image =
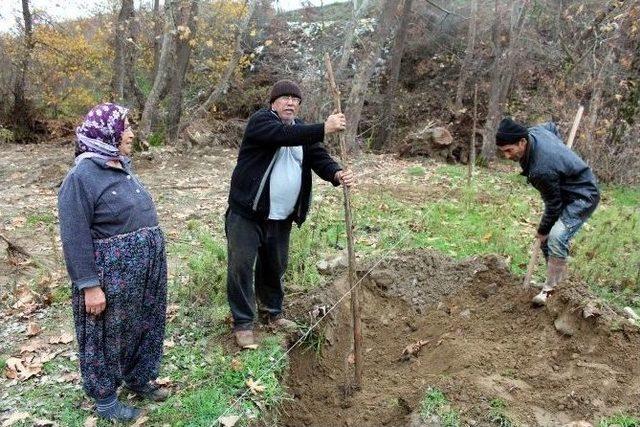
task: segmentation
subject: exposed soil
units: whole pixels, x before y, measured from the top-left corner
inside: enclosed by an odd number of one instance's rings
[[[420,401],[428,387],[437,387],[445,393],[454,408],[459,410],[465,425],[493,425],[488,418],[491,400],[499,398],[505,402],[508,416],[522,426],[555,426],[578,420],[596,421],[619,410],[640,412],[640,333],[637,327],[629,325],[604,308],[600,308],[600,315],[584,320],[581,309],[591,299],[582,286],[567,284],[561,287],[547,308],[533,309],[528,302],[535,291],[523,289],[519,278],[512,275],[498,257],[486,257],[455,261],[433,251],[414,251],[403,253],[378,265],[362,283],[362,315],[365,346],[364,384],[360,391],[351,392],[352,368],[348,358],[351,352],[350,312],[347,298],[326,326],[327,344],[319,357],[311,352],[296,351],[292,359],[289,387],[294,398],[284,409],[281,424],[288,426],[390,426],[423,425],[418,416]],[[340,279],[322,295],[313,296],[312,303],[335,301],[346,289],[344,279]],[[420,340],[429,341],[415,357],[401,358],[404,347]],[[572,336],[561,334],[553,324],[562,321]]]

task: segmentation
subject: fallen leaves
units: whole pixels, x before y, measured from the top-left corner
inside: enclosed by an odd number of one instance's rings
[[[427,340],[419,340],[412,344],[408,345],[404,348],[400,358],[400,360],[408,360],[412,357],[416,357],[422,348],[427,345],[431,341]]]
[[[133,427],[137,427],[141,426],[149,420],[150,419],[146,416],[141,416],[143,417],[138,418],[132,426]]]
[[[74,383],[79,381],[80,379],[80,374],[77,372],[69,372],[59,377],[54,380],[58,383]]]
[[[23,359],[13,357],[7,358],[4,375],[8,378],[21,381],[25,381],[32,377],[40,374],[44,364],[52,360],[63,351],[61,349],[56,351],[50,352],[38,355],[34,354],[26,354]]]
[[[22,354],[32,352],[36,352],[40,349],[46,346],[46,344],[40,339],[33,339],[35,340],[31,340],[26,344],[22,345],[20,348],[20,354]]]
[[[83,425],[83,427],[97,427],[97,418],[95,417],[89,416],[85,421]]]
[[[73,334],[72,334],[68,332],[63,332],[61,335],[57,336],[53,336],[49,339],[49,343],[52,344],[67,344],[72,342],[74,338]]]
[[[223,427],[234,427],[238,421],[239,421],[240,417],[236,415],[228,415],[230,416],[221,417],[218,419],[218,423]]]
[[[249,387],[249,389],[253,395],[256,395],[265,391],[266,387],[264,385],[260,384],[260,380],[256,381],[255,381],[251,378],[249,378],[246,382],[245,384]]]
[[[6,360],[5,365],[5,376],[10,379],[14,379],[22,381],[26,380],[35,375],[39,373],[41,369],[37,367],[28,367],[24,365],[22,360],[17,358],[11,357]]]
[[[38,334],[42,331],[42,328],[38,324],[34,322],[30,322],[27,327],[26,332],[27,336],[30,337],[36,336]]]
[[[58,427],[57,423],[53,421],[44,419],[37,419],[39,420],[35,420],[33,426],[36,427]]]
[[[161,378],[157,378],[155,381],[156,384],[160,386],[167,387],[171,387],[173,384],[173,380],[172,380],[168,377],[163,377]]]
[[[165,348],[174,348],[175,346],[175,341],[174,343],[173,339],[166,339],[168,340],[164,340],[164,344],[163,344]]]
[[[22,421],[30,417],[30,413],[20,412],[15,412],[8,417],[8,418],[3,421],[2,426],[3,427],[7,427],[11,426],[20,421]]]
[[[243,370],[243,364],[241,360],[237,358],[233,358],[230,363],[231,369],[236,372],[239,372]]]

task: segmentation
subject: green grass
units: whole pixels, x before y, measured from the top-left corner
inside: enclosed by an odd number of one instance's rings
[[[490,408],[488,416],[488,420],[494,425],[501,427],[516,427],[517,425],[514,421],[510,419],[506,412],[506,408],[507,406],[505,401],[499,398],[497,398],[490,401]]]
[[[407,169],[407,173],[412,176],[423,176],[427,173],[426,172],[425,168],[421,166],[412,166]]]
[[[451,408],[450,403],[442,391],[434,388],[429,388],[420,403],[420,415],[423,421],[427,421],[434,415],[438,417],[441,425],[444,427],[457,427],[461,425],[459,412]]]
[[[640,427],[640,418],[624,414],[621,414],[601,420],[598,424],[598,427],[611,427],[615,426],[620,427]]]
[[[28,215],[25,223],[29,226],[35,226],[40,224],[47,225],[55,224],[57,220],[53,214],[46,212],[41,212],[32,214]]]
[[[594,291],[602,297],[617,304],[640,307],[640,300],[633,298],[639,296],[640,288],[640,251],[637,250],[640,245],[640,211],[637,207],[627,206],[628,197],[624,196],[620,198],[612,197],[610,200],[618,204],[600,207],[594,214],[586,230],[582,230],[577,236],[574,254],[575,262],[573,266],[574,270],[589,283]]]
[[[516,173],[498,173],[480,169],[475,172],[472,188],[466,187],[466,170],[464,166],[446,165],[437,168],[431,186],[440,191],[421,202],[414,197],[403,197],[394,189],[379,188],[365,193],[355,192],[352,200],[356,246],[356,251],[361,254],[375,257],[396,249],[432,248],[456,258],[495,253],[505,257],[516,274],[524,274],[529,258],[529,251],[543,207],[539,194]],[[640,309],[640,251],[636,250],[640,243],[640,190],[611,186],[603,188],[603,202],[573,241],[570,265],[571,270],[590,285],[596,294],[617,305],[630,305]],[[324,195],[321,208],[314,207],[309,223],[300,231],[305,238],[292,245],[292,254],[298,253],[305,262],[305,279],[293,283],[318,284],[315,262],[344,247],[345,234],[340,194]],[[536,272],[537,281],[543,280],[545,271],[542,261]]]
[[[176,394],[157,408],[150,416],[150,423],[168,424],[174,426],[210,426],[222,415],[237,415],[241,417],[237,425],[244,426],[264,415],[265,409],[273,409],[287,397],[281,385],[281,377],[287,367],[287,359],[282,357],[284,351],[280,343],[281,337],[264,338],[258,350],[241,352],[238,356],[227,355],[219,346],[209,351],[205,355],[185,349],[173,353],[173,357],[181,367],[171,376],[185,385],[191,385],[180,389]],[[258,382],[265,390],[253,394],[249,389],[246,382],[251,379]],[[195,369],[186,367],[200,365]]]

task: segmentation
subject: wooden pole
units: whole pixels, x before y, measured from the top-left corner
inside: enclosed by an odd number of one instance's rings
[[[472,136],[471,138],[469,147],[468,166],[468,170],[467,185],[471,186],[472,179],[475,161],[476,130],[477,124],[477,82],[474,86],[474,97],[473,120]]]
[[[532,245],[530,250],[531,256],[527,269],[523,283],[523,287],[528,287],[530,283],[533,273],[538,263],[539,255],[539,243],[538,239],[535,239]],[[573,122],[569,137],[566,144],[568,148],[572,148],[573,144],[577,131],[580,122],[584,111],[584,106],[580,105],[577,112]]]
[[[354,243],[352,223],[352,215],[350,199],[350,190],[347,186],[343,185],[345,224],[347,237],[348,259],[348,275],[349,287],[351,290],[351,307],[353,322],[354,350],[355,378],[355,387],[359,389],[362,385],[362,372],[363,368],[362,345],[363,342],[361,324],[361,314],[358,288],[354,286],[356,280],[355,275],[355,258]],[[329,55],[325,53],[325,63],[327,75],[334,100],[335,109],[338,113],[342,113],[340,97],[340,92],[335,82],[331,61]],[[341,156],[343,167],[348,168],[348,159],[344,132],[339,132],[339,141]]]
[[[577,129],[584,111],[584,106],[580,105],[575,117],[574,120],[570,133],[569,137],[566,144],[568,148],[572,148],[574,140],[576,135]]]

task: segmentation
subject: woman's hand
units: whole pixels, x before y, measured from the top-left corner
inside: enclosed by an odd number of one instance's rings
[[[85,306],[86,313],[97,316],[105,310],[106,306],[106,300],[105,295],[103,291],[100,286],[94,286],[96,287],[84,288]]]

